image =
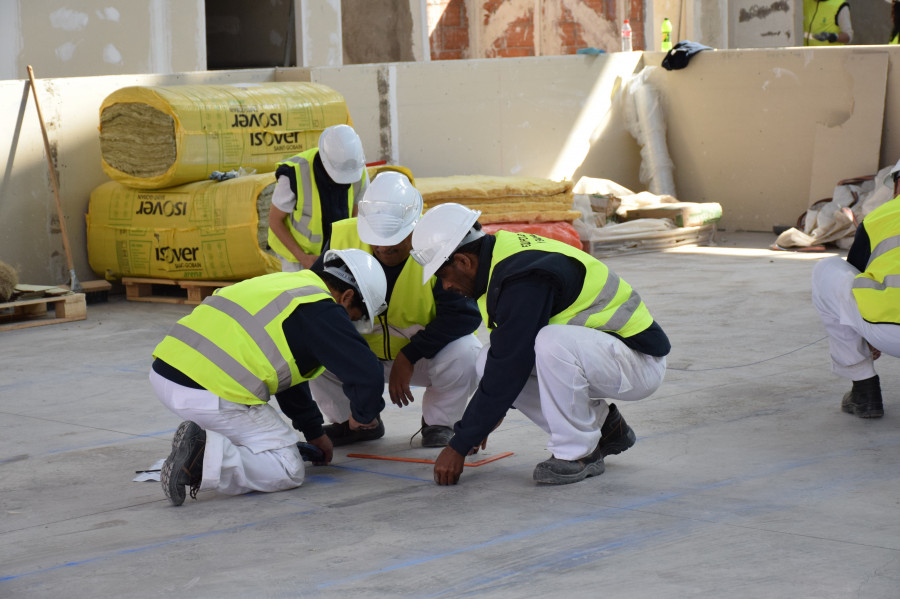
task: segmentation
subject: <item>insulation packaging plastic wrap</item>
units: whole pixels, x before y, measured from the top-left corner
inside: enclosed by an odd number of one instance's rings
[[[116,182],[108,182],[96,188],[91,195],[87,217],[87,247],[90,266],[99,275],[111,280],[125,276],[169,279],[238,280],[280,271],[280,263],[274,255],[265,251],[269,209],[275,185],[274,173],[240,177],[221,182],[209,180],[153,191],[130,188]]]
[[[352,124],[344,99],[337,91],[323,85],[305,82],[272,83],[122,88],[109,95],[100,107],[100,142],[103,171],[112,179],[130,187],[145,189],[158,189],[207,179],[213,171],[228,171],[242,167],[262,173],[273,171],[277,163],[293,155],[317,145],[321,130],[333,124]]]
[[[657,89],[647,80],[657,67],[645,67],[642,71],[631,78],[624,91],[624,111],[627,128],[640,146],[642,159],[639,176],[641,182],[647,184],[649,191],[657,195],[667,195],[676,196],[673,174],[674,165],[669,154],[666,139],[666,124]]]

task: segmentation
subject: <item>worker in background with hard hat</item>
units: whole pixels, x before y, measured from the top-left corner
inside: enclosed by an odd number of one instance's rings
[[[425,387],[422,402],[422,446],[427,447],[445,447],[453,434],[452,425],[462,416],[466,403],[477,385],[475,364],[481,345],[474,334],[481,322],[481,316],[474,301],[444,289],[439,280],[432,276],[423,284],[423,268],[410,257],[412,231],[423,210],[423,197],[406,176],[398,172],[385,171],[376,175],[359,204],[359,217],[334,223],[330,247],[334,249],[359,248],[373,255],[384,269],[387,281],[387,310],[374,321],[374,329],[362,335],[381,362],[391,401],[400,408],[414,401],[410,385]],[[333,424],[326,425],[325,430],[335,446],[378,438],[384,435],[384,426],[371,430],[354,430],[349,425],[350,405],[341,391],[342,378],[336,373],[327,371],[310,383],[313,396],[322,412]]]
[[[893,188],[894,198],[870,212],[859,225],[846,260],[839,257],[826,258],[815,265],[812,275],[812,299],[828,335],[833,373],[852,381],[852,389],[842,397],[841,411],[863,418],[881,418],[884,413],[879,377],[874,368],[874,362],[882,353],[900,358],[900,160],[883,182]]]
[[[230,496],[255,491],[272,492],[301,486],[305,472],[298,446],[299,437],[294,428],[302,431],[307,441],[322,452],[318,463],[330,463],[333,447],[323,428],[323,419],[305,384],[327,369],[341,377],[351,409],[350,426],[355,429],[375,427],[384,405],[382,369],[351,321],[374,320],[384,308],[386,284],[380,265],[365,252],[350,249],[327,252],[322,270],[272,274],[249,279],[219,290],[177,323],[155,350],[150,380],[161,403],[185,420],[177,429],[171,451],[161,470],[162,490],[175,506],[183,503],[187,486],[193,498],[200,489],[213,489]],[[292,418],[293,429],[267,401],[275,394],[285,414]]]
[[[486,326],[490,331],[490,344],[483,349],[477,365],[484,375],[461,420],[455,424],[453,437],[436,461],[433,478],[440,485],[456,484],[463,469],[465,456],[486,445],[487,436],[498,426],[510,408],[515,407],[550,435],[548,447],[553,457],[536,465],[532,478],[542,484],[568,484],[604,473],[604,457],[625,451],[635,443],[635,434],[609,399],[631,401],[648,397],[662,384],[670,342],[635,290],[597,259],[564,243],[531,234],[499,231],[492,235],[484,234],[477,220],[480,212],[450,202],[430,209],[418,223],[412,237],[412,257],[422,266],[425,279],[436,273],[447,288],[477,300]]]
[[[330,237],[332,223],[351,216],[368,183],[368,177],[362,144],[356,132],[349,125],[337,125],[326,128],[320,136],[318,147],[304,151],[278,164],[276,172],[276,185],[269,214],[268,245],[280,258],[283,272],[291,272],[310,267],[316,260]]]
[[[804,46],[813,46],[844,45],[851,43],[853,36],[853,32],[850,14],[851,12],[849,4],[844,0],[803,0],[804,34]]]

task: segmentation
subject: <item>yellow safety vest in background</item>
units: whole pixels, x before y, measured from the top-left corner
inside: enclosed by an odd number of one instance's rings
[[[900,324],[900,201],[899,197],[877,208],[866,216],[863,223],[869,238],[871,254],[865,271],[855,278],[852,290],[862,316],[867,322]]]
[[[652,324],[653,319],[640,297],[629,284],[610,271],[604,264],[592,256],[565,243],[531,234],[498,231],[492,256],[488,284],[497,264],[516,253],[533,250],[563,254],[582,263],[586,271],[583,288],[574,302],[562,311],[551,316],[548,324],[566,324],[591,328],[612,332],[622,337],[630,337],[647,329]],[[487,313],[487,292],[477,300],[487,327],[493,326]]]
[[[900,44],[900,34],[895,34],[891,39],[889,43],[889,44],[893,45],[897,45]]]
[[[414,260],[408,257],[393,287],[386,311],[377,317],[376,331],[363,335],[373,352],[382,360],[393,360],[402,348],[408,344],[411,337],[435,319],[436,309],[433,293],[436,278],[432,276],[426,284],[422,286],[423,268]],[[360,249],[373,255],[371,246],[362,242],[359,238],[357,230],[357,218],[351,218],[333,223],[330,249]]]
[[[323,280],[308,270],[294,273],[275,273],[246,280],[218,290],[190,313],[178,321],[154,351],[153,356],[166,362],[221,398],[236,403],[252,405],[267,402],[271,395],[317,376],[325,369],[321,366],[308,373],[300,373],[283,332],[282,323],[299,305],[333,298]]]
[[[320,255],[323,242],[323,235],[321,201],[312,166],[314,159],[318,152],[318,148],[312,148],[279,163],[278,166],[287,165],[294,168],[297,188],[297,201],[293,213],[285,217],[288,230],[303,251],[312,255]],[[352,214],[354,206],[367,186],[367,175],[364,168],[361,180],[351,185],[348,191],[347,200],[348,215]],[[277,237],[270,228],[268,232],[268,243],[270,248],[280,256],[292,262],[298,262],[294,256]]]
[[[812,35],[819,33],[834,33],[839,34],[841,31],[836,19],[839,11],[847,2],[843,0],[804,0],[804,46],[823,46],[846,45],[841,42],[830,43],[826,41],[820,41],[812,38]]]

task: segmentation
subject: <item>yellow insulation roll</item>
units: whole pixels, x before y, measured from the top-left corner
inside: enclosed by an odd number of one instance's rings
[[[156,189],[207,179],[214,170],[225,172],[243,167],[261,172],[273,171],[278,162],[317,145],[321,131],[331,125],[352,123],[343,96],[325,85],[306,82],[265,83],[221,85],[146,86],[122,88],[107,96],[100,108],[100,145],[103,171],[114,180],[134,188]]]
[[[279,271],[280,263],[274,255],[265,251],[271,195],[275,186],[274,173],[240,177],[220,182],[208,180],[159,190],[141,190],[127,187],[117,182],[106,182],[91,193],[87,217],[87,247],[90,266],[99,275],[111,280],[126,276],[172,279],[237,280]]]

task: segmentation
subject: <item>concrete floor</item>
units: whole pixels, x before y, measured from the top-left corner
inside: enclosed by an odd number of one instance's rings
[[[0,499],[0,597],[546,597],[560,591],[567,597],[900,598],[900,374],[894,357],[877,361],[888,412],[882,420],[866,421],[841,413],[838,403],[849,384],[830,373],[826,340],[810,301],[809,274],[818,254],[768,252],[771,234],[722,233],[718,246],[614,257],[605,262],[637,288],[674,343],[665,384],[651,399],[619,405],[639,442],[625,454],[608,458],[606,474],[572,485],[546,488],[531,481],[533,465],[547,457],[545,434],[515,411],[490,438],[487,454],[513,450],[514,456],[466,470],[458,487],[436,487],[429,465],[347,458],[347,452],[433,458],[438,452],[408,445],[420,417],[419,408],[388,408],[386,438],[337,451],[333,466],[312,469],[304,486],[287,492],[228,497],[205,491],[179,509],[170,506],[157,482],[131,482],[135,472],[166,456],[178,420],[154,398],[146,377],[152,349],[188,307],[113,301],[88,306],[88,320],[0,333]]]

